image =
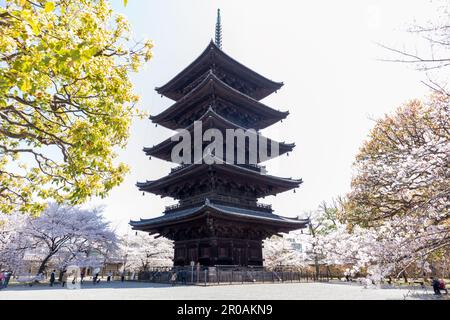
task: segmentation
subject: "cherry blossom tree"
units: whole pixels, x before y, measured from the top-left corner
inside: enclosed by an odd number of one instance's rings
[[[355,162],[355,175],[352,182],[352,191],[349,195],[346,218],[351,222],[371,226],[375,226],[394,217],[415,219],[423,227],[433,229],[436,239],[442,238],[443,242],[428,243],[426,247],[448,245],[449,241],[450,201],[449,197],[450,191],[450,96],[434,94],[426,104],[419,101],[412,101],[397,110],[393,116],[387,116],[379,121],[371,133],[369,139],[363,146]],[[440,231],[434,230],[436,226],[443,226],[447,227]]]
[[[121,254],[123,258],[123,262],[124,268],[129,270],[148,271],[151,266],[172,266],[173,262],[173,243],[169,239],[162,237],[156,237],[143,232],[139,232],[132,235],[128,235],[122,238],[121,245]]]
[[[339,209],[339,204],[340,198],[337,201],[333,200],[331,204],[327,204],[325,201],[321,203],[317,210],[312,211],[307,214],[309,221],[306,241],[310,246],[309,255],[310,259],[314,262],[316,276],[319,276],[320,270],[320,264],[322,264],[325,252],[318,242],[318,238],[326,235],[332,232],[336,229]]]
[[[338,222],[339,203],[340,199],[334,200],[330,203],[322,202],[317,209],[305,214],[309,221],[308,227],[300,232],[293,232],[280,236],[274,236],[264,241],[264,252],[265,265],[272,268],[280,265],[287,266],[293,266],[302,267],[314,264],[316,275],[319,276],[320,265],[325,263],[324,254],[326,254],[319,243],[319,239],[335,230]],[[293,247],[297,244],[302,245],[301,251]]]
[[[380,226],[367,228],[356,225],[351,227],[345,224],[339,223],[335,231],[326,235],[318,236],[316,245],[322,249],[324,263],[331,265],[340,265],[348,267],[346,274],[353,276],[359,272],[364,271],[376,283],[389,276],[398,277],[403,276],[407,279],[405,270],[409,267],[414,266],[422,272],[419,276],[430,270],[428,260],[430,252],[422,250],[423,242],[427,237],[431,239],[434,235],[424,228],[420,230],[417,226],[418,221],[414,219],[394,218]]]
[[[427,104],[414,100],[399,108],[393,116],[387,115],[384,119],[380,120],[372,131],[369,139],[363,146],[355,162],[355,175],[352,182],[352,191],[349,196],[349,205],[347,217],[350,221],[370,225],[375,225],[380,221],[396,216],[416,216],[420,217],[427,215],[434,224],[446,223],[449,218],[450,203],[449,199],[450,187],[449,179],[450,173],[449,164],[450,142],[450,98],[443,95],[433,95]]]
[[[293,243],[296,237],[289,238],[286,234],[282,236],[274,236],[264,241],[263,251],[264,261],[265,266],[272,269],[281,266],[303,267],[306,265],[305,256],[300,252],[293,247]]]
[[[0,270],[4,269],[15,270],[21,266],[25,253],[29,246],[29,242],[24,238],[19,236],[18,232],[16,231],[23,227],[26,219],[22,214],[12,214],[8,215],[0,214]]]
[[[336,231],[319,239],[317,246],[322,248],[329,263],[351,264],[358,270],[365,268],[380,277],[388,274],[405,275],[405,270],[415,264],[425,271],[428,257],[433,253],[449,247],[450,241],[450,113],[448,96],[435,94],[425,103],[414,100],[398,109],[393,116],[388,115],[378,121],[369,138],[364,144],[355,162],[355,173],[352,183],[352,189],[344,206],[342,215],[346,223],[339,225]]]
[[[50,261],[62,268],[70,264],[76,264],[81,265],[97,261],[97,264],[118,249],[118,240],[114,232],[109,228],[109,224],[104,220],[100,209],[85,210],[75,207],[50,203],[45,211],[37,219],[27,215],[22,224],[17,226],[10,236],[9,243],[2,251],[2,256],[11,257],[4,262],[16,268],[15,260],[22,260],[26,257],[32,257],[40,262],[38,273],[43,273]]]

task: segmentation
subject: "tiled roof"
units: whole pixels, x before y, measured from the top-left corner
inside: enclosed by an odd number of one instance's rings
[[[194,73],[198,73],[201,69],[206,68],[211,64],[224,62],[226,65],[230,66],[238,72],[244,74],[253,81],[266,88],[255,97],[259,100],[282,87],[284,83],[273,81],[261,75],[232,58],[215,45],[212,40],[202,53],[189,65],[163,86],[155,88],[157,92],[170,98],[176,100],[177,100],[183,95],[176,92],[179,87],[183,85],[186,80],[187,75]]]
[[[159,217],[150,219],[142,219],[139,221],[130,221],[130,225],[137,228],[155,225],[162,223],[180,220],[203,213],[207,209],[215,211],[220,214],[250,218],[253,219],[270,221],[284,223],[296,224],[304,226],[308,223],[308,220],[291,218],[279,216],[268,212],[223,205],[210,203],[207,199],[204,205],[198,206],[169,213]]]
[[[228,85],[217,77],[211,69],[206,77],[194,88],[190,92],[186,94],[175,103],[157,115],[150,116],[150,119],[154,122],[162,125],[170,129],[176,129],[176,125],[170,123],[169,119],[189,108],[196,105],[196,101],[205,97],[207,92],[211,91],[220,96],[225,96],[229,99],[232,99],[239,102],[239,106],[248,110],[257,111],[262,114],[266,115],[267,119],[258,124],[258,128],[262,129],[287,117],[289,112],[285,112],[274,109],[243,93]]]
[[[204,130],[211,128],[218,128],[218,124],[222,127],[228,129],[241,129],[245,130],[247,129],[227,119],[217,113],[210,107],[197,121],[203,121],[202,125],[203,125]],[[178,143],[178,139],[174,138],[179,136],[177,134],[152,147],[147,147],[142,150],[149,156],[154,156],[166,160],[170,161],[171,152],[174,145]],[[280,155],[291,151],[295,147],[295,143],[289,143],[274,141],[279,145]],[[190,132],[194,132],[194,123],[185,129]],[[266,140],[268,145],[271,146],[272,144],[272,139],[264,137]],[[260,134],[258,131],[257,138]],[[250,134],[252,133],[250,130]]]

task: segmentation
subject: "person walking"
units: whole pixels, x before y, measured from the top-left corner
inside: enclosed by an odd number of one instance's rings
[[[83,270],[80,275],[80,283],[83,284],[83,282],[85,274]]]
[[[4,288],[5,278],[5,274],[4,272],[0,272],[0,290]]]
[[[430,278],[432,279],[432,283],[431,283],[433,288],[435,296],[436,295],[441,295],[440,288],[440,284],[439,280],[433,277],[434,278]]]
[[[113,272],[109,271],[107,277],[107,282],[110,282],[112,277],[112,273]]]
[[[62,287],[66,287],[65,286],[67,282],[68,276],[67,271],[63,271],[62,278]]]
[[[186,270],[182,270],[181,273],[181,280],[183,285],[186,285],[187,283],[187,272]]]
[[[94,285],[98,283],[97,279],[98,281],[99,279],[98,278],[99,274],[97,273],[96,272],[93,278],[93,283]]]
[[[445,280],[439,280],[439,288],[440,292],[441,290],[445,292],[446,295],[448,295],[448,290],[446,289],[446,285],[444,281]]]
[[[3,288],[7,288],[10,280],[10,278],[12,274],[12,272],[8,272],[8,271],[4,273]]]
[[[172,286],[175,286],[176,285],[177,277],[177,273],[176,271],[172,273],[170,281],[171,281]]]
[[[52,288],[55,282],[55,270],[53,270],[50,276],[50,285]]]

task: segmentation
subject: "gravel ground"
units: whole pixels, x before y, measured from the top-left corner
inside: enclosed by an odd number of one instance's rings
[[[95,286],[87,284],[78,290],[72,290],[59,287],[53,287],[38,285],[32,287],[20,286],[13,286],[0,291],[0,300],[12,299],[17,300],[40,299],[44,300],[87,299],[91,300],[102,299],[122,300],[137,299],[177,299],[181,300],[214,299],[232,300],[247,299],[295,299],[310,300],[325,299],[329,300],[338,299],[352,300],[356,299],[371,300],[402,300],[409,291],[405,289],[382,289],[372,288],[366,289],[359,285],[342,283],[295,283],[273,284],[226,285],[205,287],[197,286],[177,286],[173,287],[169,285],[132,282],[115,282],[109,283],[105,282]],[[428,299],[433,299],[430,290],[425,294],[421,293],[415,298]]]

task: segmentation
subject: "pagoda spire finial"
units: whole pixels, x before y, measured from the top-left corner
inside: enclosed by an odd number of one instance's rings
[[[222,49],[222,29],[221,22],[220,9],[217,9],[217,19],[215,31],[215,42],[216,46]]]

